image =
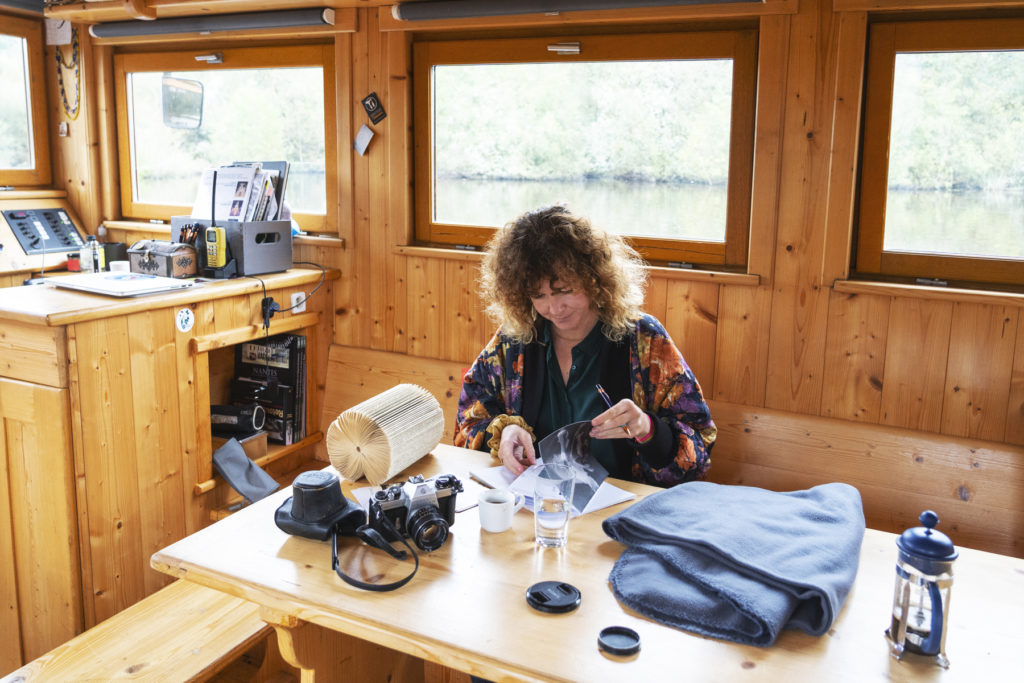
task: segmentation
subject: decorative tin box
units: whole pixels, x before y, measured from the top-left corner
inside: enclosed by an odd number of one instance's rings
[[[128,249],[128,255],[132,272],[144,273],[161,276],[177,278],[196,277],[198,267],[196,250],[193,246],[182,243],[158,240],[139,240]]]

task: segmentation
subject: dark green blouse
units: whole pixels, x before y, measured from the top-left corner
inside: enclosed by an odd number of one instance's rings
[[[564,382],[552,341],[550,323],[546,321],[538,338],[546,347],[545,387],[538,417],[534,430],[538,442],[556,429],[578,421],[588,421],[608,409],[596,388],[601,376],[599,356],[603,341],[602,325],[598,323],[584,339],[572,349],[572,364],[569,374],[568,383]],[[593,439],[591,443],[591,452],[606,469],[611,477],[628,478],[628,471],[619,472],[610,441]]]

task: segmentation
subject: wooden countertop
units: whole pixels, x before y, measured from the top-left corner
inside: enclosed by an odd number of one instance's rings
[[[186,290],[127,298],[117,298],[61,289],[50,284],[0,288],[0,319],[49,326],[57,326],[159,308],[186,305],[194,302],[246,294],[261,293],[263,288],[259,279],[245,276],[227,280],[202,280],[193,287]],[[259,275],[268,290],[319,282],[321,275],[319,270],[308,268],[293,268],[285,272]],[[340,271],[328,269],[325,277],[332,280],[340,277]]]

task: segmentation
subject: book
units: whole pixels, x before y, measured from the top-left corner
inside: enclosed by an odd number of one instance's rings
[[[276,173],[272,197],[268,198],[268,208],[264,213],[263,217],[255,220],[277,220],[284,202],[285,193],[290,165],[288,161],[264,161],[260,162],[234,162],[235,166],[246,165],[258,165],[265,170]]]
[[[248,405],[257,404],[264,408],[266,417],[263,430],[267,433],[268,441],[284,445],[291,445],[294,441],[294,393],[291,386],[246,378],[235,377],[231,383],[231,401],[236,405]]]
[[[257,383],[263,387],[263,396],[279,414],[275,416],[287,422],[278,430],[280,443],[290,444],[305,437],[306,390],[305,363],[306,340],[303,335],[281,334],[263,339],[238,344],[235,348],[235,380],[248,382],[237,386],[239,395],[247,398],[256,396],[257,389],[250,383]],[[261,404],[268,412],[268,422],[271,416],[267,405]],[[274,393],[275,388],[284,388],[278,394]]]
[[[210,219],[212,208],[214,220],[226,221],[230,220],[241,221],[245,220],[249,203],[253,194],[253,188],[256,175],[261,169],[254,166],[222,166],[208,168],[203,171],[190,217],[198,219]],[[214,188],[214,175],[216,171],[216,188]]]

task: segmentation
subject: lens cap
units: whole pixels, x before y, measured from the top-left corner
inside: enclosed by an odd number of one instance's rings
[[[581,593],[577,588],[567,583],[556,581],[543,581],[529,587],[526,593],[526,598],[529,605],[537,610],[550,613],[564,613],[572,611],[578,607],[581,601]]]
[[[619,626],[612,626],[604,629],[599,633],[598,644],[600,649],[610,654],[617,655],[632,655],[640,650],[640,638],[636,631],[627,627]]]

